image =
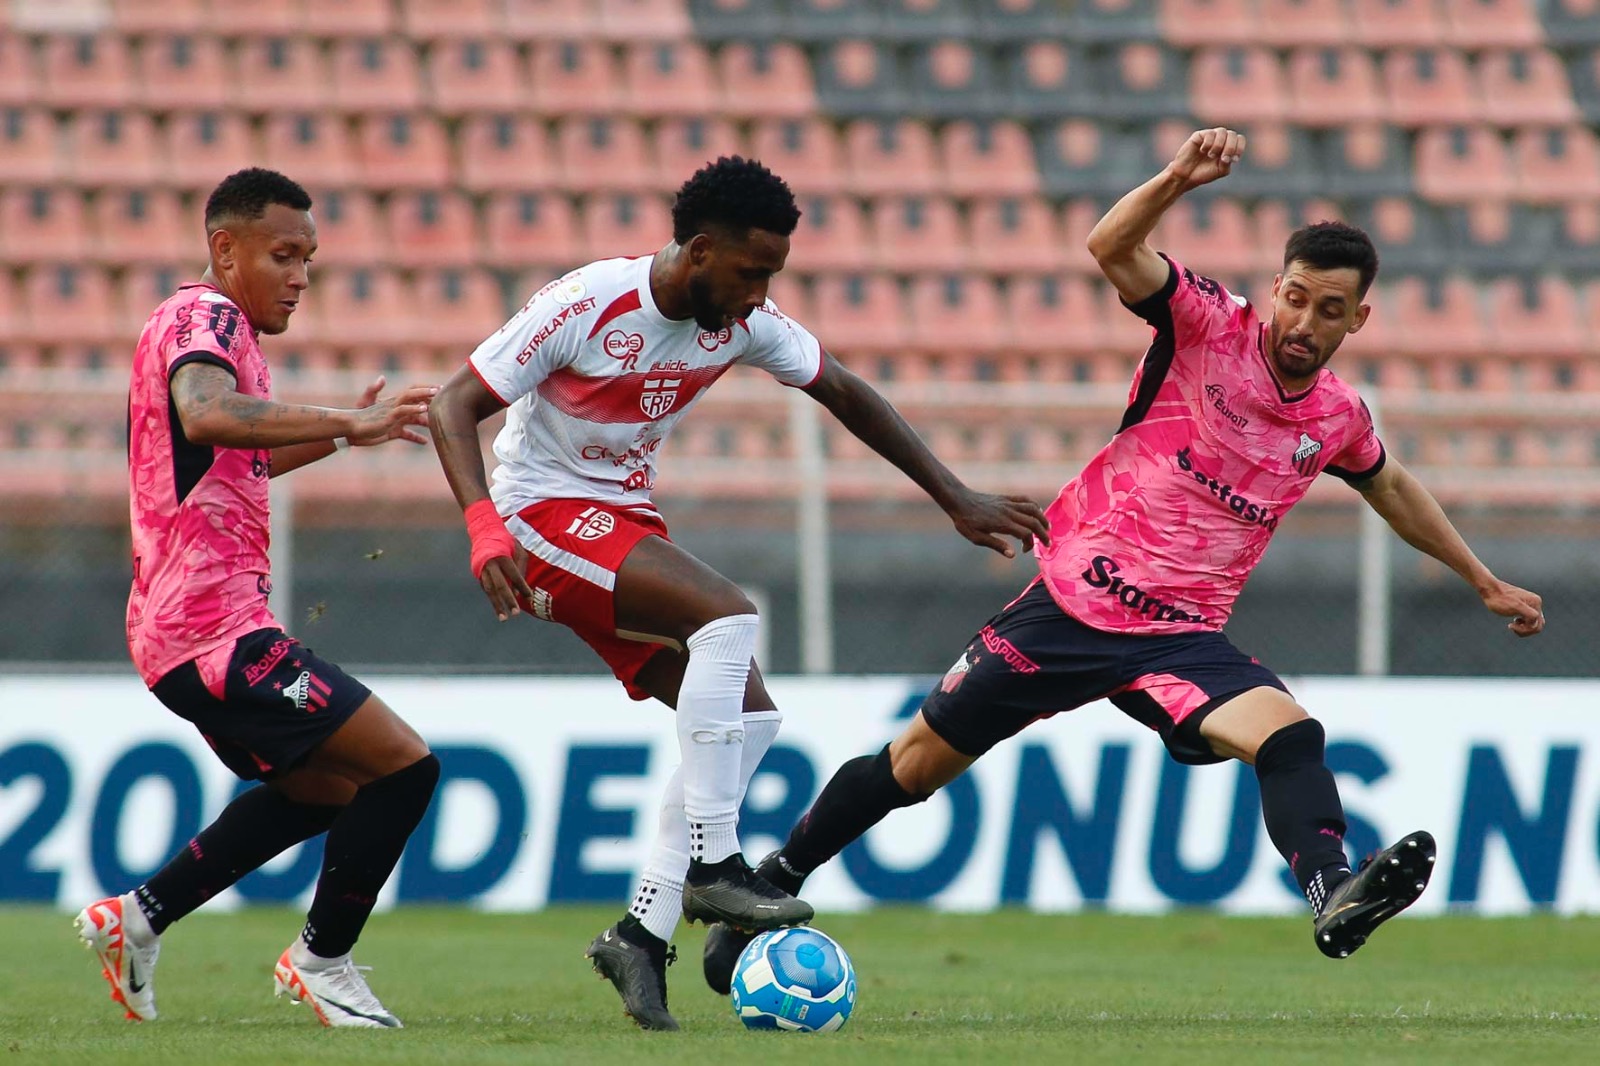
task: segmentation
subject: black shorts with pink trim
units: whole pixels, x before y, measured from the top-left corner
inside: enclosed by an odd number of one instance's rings
[[[1086,625],[1064,612],[1038,580],[984,626],[920,708],[931,729],[959,752],[976,757],[1040,719],[1104,698],[1134,719],[1159,732],[1174,760],[1191,764],[1222,762],[1198,734],[1199,722],[1216,707],[1247,690],[1264,686],[1288,691],[1276,674],[1236,648],[1219,632],[1186,632],[1169,635],[1139,635],[1104,632]]]

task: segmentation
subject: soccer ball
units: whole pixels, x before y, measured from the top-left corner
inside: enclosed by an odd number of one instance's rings
[[[852,1012],[856,997],[856,979],[853,965],[843,948],[828,936],[811,928],[786,928],[763,933],[750,943],[737,961],[731,987],[732,1010],[747,1028],[808,1032],[831,1032],[842,1028]]]

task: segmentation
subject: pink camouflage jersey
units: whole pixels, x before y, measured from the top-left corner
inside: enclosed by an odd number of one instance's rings
[[[270,450],[198,446],[185,438],[169,393],[169,380],[180,366],[201,360],[230,370],[242,395],[269,398],[270,374],[254,332],[240,308],[213,287],[198,283],[185,286],[154,310],[136,347],[129,396],[129,458],[133,577],[127,615],[127,636],[133,662],[147,685],[152,685],[170,670],[260,628],[278,625],[267,608]]]
[[[1132,382],[1129,404],[1117,433],[1046,510],[1053,543],[1038,552],[1042,576],[1056,603],[1073,618],[1103,631],[1148,634],[1220,629],[1281,520],[1323,471],[1353,482],[1376,475],[1386,460],[1368,409],[1355,390],[1324,368],[1304,393],[1286,395],[1268,365],[1268,326],[1245,299],[1169,259],[1169,278],[1162,290],[1129,309],[1154,327],[1154,338]]]

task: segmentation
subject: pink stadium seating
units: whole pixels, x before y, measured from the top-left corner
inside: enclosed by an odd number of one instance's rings
[[[288,36],[300,30],[300,5],[289,0],[209,0],[207,5],[213,27],[227,27],[228,32],[247,38],[261,36]]]
[[[695,172],[720,156],[750,155],[736,126],[725,118],[666,118],[657,124],[652,139],[652,184],[658,192],[674,193]]]
[[[1191,89],[1194,111],[1202,122],[1237,125],[1261,121],[1280,121],[1286,117],[1289,96],[1287,80],[1276,56],[1268,49],[1257,47],[1208,48],[1199,52],[1193,62]]]
[[[553,188],[559,183],[561,170],[544,123],[531,115],[473,115],[463,122],[458,135],[461,184],[472,192],[540,190]]]
[[[920,349],[947,352],[959,358],[970,354],[998,352],[1006,346],[1009,330],[998,286],[989,278],[979,275],[922,276],[911,282],[909,303],[912,344]]]
[[[1365,43],[1357,40],[1344,0],[1258,0],[1257,11],[1256,40],[1269,46],[1284,48],[1298,48],[1310,46],[1337,48],[1350,44]]]
[[[1515,354],[1508,362],[1535,356],[1574,357],[1587,353],[1592,344],[1583,321],[1576,291],[1567,281],[1545,276],[1532,285],[1529,293],[1521,279],[1500,279],[1489,286],[1489,343],[1494,350],[1504,355]]]
[[[651,255],[665,245],[673,235],[669,208],[665,199],[651,195],[615,194],[589,197],[584,204],[581,229],[583,248],[580,258],[585,261],[616,257]]]
[[[331,56],[332,106],[348,112],[393,112],[412,113],[420,109],[423,99],[419,59],[416,49],[407,41],[361,37],[339,40],[334,43]]]
[[[873,242],[864,209],[858,201],[844,197],[803,197],[799,199],[802,215],[792,239],[787,269],[806,272],[859,271],[869,269],[873,262]]]
[[[111,35],[89,35],[85,36],[49,36],[42,41],[42,64],[44,92],[54,107],[65,109],[123,107],[134,97],[137,81],[131,48],[124,38]]]
[[[910,332],[898,290],[892,278],[882,275],[860,275],[832,274],[817,279],[815,290],[816,323],[813,331],[829,351],[849,355],[900,351],[908,345]]]
[[[1445,41],[1464,50],[1510,47],[1535,47],[1544,44],[1545,35],[1535,4],[1524,0],[1442,0],[1441,6],[1445,16]]]
[[[462,359],[485,338],[496,331],[506,319],[499,282],[491,272],[478,270],[432,271],[419,275],[413,289],[414,341],[421,344],[437,344],[456,349]]]
[[[625,49],[623,105],[626,109],[642,116],[692,116],[714,113],[718,95],[709,55],[698,42],[640,42]]]
[[[1402,278],[1389,284],[1390,308],[1395,320],[1394,343],[1397,354],[1417,356],[1440,356],[1447,353],[1462,356],[1480,356],[1485,349],[1486,339],[1483,312],[1477,287],[1463,278],[1450,278],[1441,283],[1436,292],[1430,294],[1428,282],[1417,278]]]
[[[131,35],[199,32],[205,29],[208,12],[206,0],[112,0],[112,24],[117,31]]]
[[[1434,0],[1351,0],[1350,8],[1355,39],[1365,47],[1382,49],[1398,47],[1404,48],[1433,47],[1443,42],[1444,24]]]
[[[1491,123],[1507,126],[1530,124],[1562,124],[1579,120],[1581,116],[1574,100],[1564,66],[1555,53],[1540,48],[1517,51],[1494,50],[1483,53],[1479,58],[1477,70],[1484,104],[1484,117]],[[1460,0],[1464,3],[1477,4],[1480,0]]]
[[[432,50],[430,65],[431,103],[437,111],[449,115],[477,112],[511,113],[527,107],[532,99],[523,60],[512,42],[503,40],[452,40],[438,42]]]
[[[1075,199],[1067,202],[1062,211],[1062,223],[1064,234],[1062,245],[1067,261],[1067,269],[1074,273],[1099,276],[1099,268],[1087,251],[1087,238],[1104,213],[1106,206],[1085,199]]]
[[[398,272],[387,268],[362,268],[328,269],[317,276],[315,291],[306,298],[318,302],[320,315],[319,342],[332,345],[375,346],[410,343],[414,326],[413,295]]]
[[[164,182],[168,177],[164,156],[160,151],[154,119],[148,113],[134,110],[117,111],[81,111],[75,116],[70,137],[73,179],[79,184],[92,187],[146,185]]]
[[[1512,153],[1515,186],[1514,195],[1519,200],[1532,203],[1559,203],[1575,201],[1600,201],[1600,143],[1591,127],[1575,124],[1554,128],[1525,127],[1514,134]]]
[[[40,76],[33,48],[26,37],[0,29],[0,106],[28,105],[41,98]]]
[[[146,107],[159,112],[205,110],[219,110],[229,105],[231,71],[223,41],[218,38],[193,36],[162,36],[146,38],[143,46],[138,100]]]
[[[716,62],[720,80],[719,110],[727,115],[765,120],[783,118],[808,119],[816,113],[818,105],[810,67],[804,53],[793,42],[769,41],[756,44],[732,42],[722,48]]]
[[[598,17],[598,31],[607,39],[627,41],[685,41],[693,38],[694,29],[686,3],[682,0],[595,0]]]
[[[109,264],[134,263],[169,263],[203,256],[202,232],[197,212],[187,209],[178,193],[162,190],[135,189],[102,192],[95,200],[90,216],[95,258]]]
[[[63,344],[82,343],[91,344],[109,342],[117,338],[117,320],[114,287],[108,270],[75,263],[39,263],[28,270],[24,286],[34,340],[42,343]]]
[[[1442,203],[1453,203],[1508,199],[1512,192],[1512,172],[1504,143],[1496,130],[1485,126],[1465,127],[1432,127],[1419,132],[1417,143],[1416,178],[1418,191],[1423,197]]]
[[[1102,308],[1091,282],[1081,277],[1052,276],[1041,278],[1016,279],[1009,287],[1008,308],[1013,325],[1009,342],[1014,350],[1044,354],[1065,353],[1084,355],[1099,354],[1107,349]]]
[[[331,92],[331,78],[314,42],[300,37],[246,39],[240,43],[233,105],[243,110],[277,116],[290,111],[314,113],[324,110]]]
[[[475,262],[478,246],[477,227],[472,200],[461,192],[428,190],[398,193],[391,199],[388,212],[392,262],[404,268],[463,267]]]
[[[853,122],[846,128],[844,142],[851,190],[859,195],[933,193],[939,186],[939,175],[934,136],[928,124],[907,120],[888,122],[866,119]]]
[[[598,41],[540,40],[535,42],[532,50],[531,69],[533,96],[537,108],[548,115],[559,117],[615,114],[621,107],[621,72],[609,48]]]
[[[355,151],[347,126],[343,119],[309,114],[272,114],[265,119],[263,142],[265,165],[283,172],[303,185],[342,187],[353,184],[357,174]]]
[[[953,201],[938,197],[886,197],[873,202],[873,220],[877,263],[881,269],[897,273],[955,272],[966,267],[967,244],[958,212]]]
[[[552,277],[584,260],[577,216],[569,199],[558,194],[500,192],[489,197],[485,215],[486,238],[483,249],[486,259],[493,263],[516,268],[555,267]]]
[[[68,161],[59,149],[56,123],[49,112],[43,109],[19,109],[0,111],[0,184],[48,184],[59,178],[67,168]]]
[[[408,0],[401,8],[401,28],[410,37],[421,40],[468,38],[491,40],[503,33],[503,4],[497,0]]]
[[[5,262],[13,265],[42,262],[73,262],[87,258],[91,245],[90,230],[83,198],[71,189],[32,188],[9,188],[0,194],[0,251]]]
[[[312,213],[317,226],[318,248],[315,258],[318,267],[371,266],[388,262],[391,254],[390,239],[375,197],[364,190],[312,190],[313,204]]]
[[[180,188],[207,192],[229,174],[246,167],[259,164],[262,158],[246,116],[235,113],[200,112],[171,115],[166,126],[167,144],[164,154],[169,161],[170,180]]]
[[[1248,273],[1256,269],[1260,262],[1252,221],[1242,205],[1237,201],[1219,199],[1204,202],[1191,200],[1181,201],[1166,213],[1152,237],[1154,246],[1173,249],[1189,267],[1211,276],[1233,276]]]
[[[1336,50],[1328,48],[1302,48],[1291,53],[1288,64],[1288,78],[1293,101],[1293,119],[1297,124],[1309,126],[1339,126],[1380,121],[1386,117],[1386,105],[1376,65],[1368,52],[1360,48],[1350,47]]]
[[[1000,275],[1053,273],[1065,269],[1069,256],[1059,218],[1049,201],[1036,197],[988,197],[974,200],[969,214],[970,262],[974,269]]]
[[[958,121],[943,127],[938,140],[945,190],[958,197],[989,195],[1032,195],[1039,191],[1039,174],[1034,160],[1032,144],[1026,130],[1019,123],[998,121],[981,123]]]
[[[597,30],[597,14],[593,0],[505,0],[505,24],[508,35],[514,40],[536,42],[558,40],[593,39]]]
[[[1163,39],[1177,47],[1238,46],[1257,44],[1261,40],[1258,28],[1257,14],[1249,0],[1160,0],[1160,25]]]
[[[1411,52],[1399,51],[1388,53],[1383,60],[1383,71],[1389,99],[1388,113],[1391,121],[1407,126],[1454,123],[1463,124],[1479,121],[1483,113],[1483,102],[1470,75],[1465,58],[1457,51],[1441,49],[1425,49]]]
[[[393,6],[386,0],[311,0],[306,4],[300,24],[300,31],[318,37],[363,36],[384,36],[396,29]]]
[[[610,192],[641,192],[654,186],[649,150],[642,124],[634,118],[595,118],[569,118],[559,124],[555,137],[557,153],[561,163],[564,185],[576,189]]]
[[[390,188],[441,187],[450,181],[450,157],[448,139],[442,122],[420,114],[369,115],[359,124],[358,153],[363,181],[378,189]]]
[[[829,195],[846,189],[846,168],[842,143],[833,126],[823,118],[805,119],[778,119],[756,122],[752,128],[750,153],[786,180],[797,195]]]

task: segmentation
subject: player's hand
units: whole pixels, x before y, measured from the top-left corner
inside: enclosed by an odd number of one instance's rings
[[[1533,636],[1543,631],[1545,623],[1541,597],[1533,593],[1508,583],[1497,580],[1492,587],[1480,593],[1484,606],[1498,615],[1513,618],[1507,627],[1519,637]]]
[[[367,387],[358,403],[356,425],[347,437],[352,446],[370,446],[397,439],[425,445],[429,438],[410,427],[427,425],[428,405],[440,389],[432,385],[409,387],[393,397],[381,401],[377,398],[386,384],[386,378],[380,375]]]
[[[519,603],[531,607],[533,600],[533,592],[525,577],[528,554],[519,544],[514,550],[514,557],[501,556],[490,559],[484,566],[479,579],[482,587],[497,615],[498,620],[503,622],[519,612]]]
[[[1230,129],[1217,127],[1194,132],[1181,147],[1167,169],[1175,177],[1181,180],[1186,190],[1196,188],[1229,175],[1232,166],[1242,156],[1246,143],[1246,137]]]
[[[1015,550],[1002,537],[1012,537],[1019,541],[1026,553],[1032,550],[1035,539],[1048,546],[1049,528],[1039,504],[1024,496],[977,493],[968,490],[947,510],[958,532],[972,543],[989,548],[1008,558],[1014,558]]]

